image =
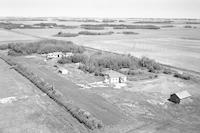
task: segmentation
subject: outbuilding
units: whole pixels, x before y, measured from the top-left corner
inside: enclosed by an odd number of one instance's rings
[[[179,92],[171,94],[169,99],[168,100],[177,104],[178,104],[182,101],[181,100],[191,97],[191,94],[187,91],[181,91],[183,92]]]

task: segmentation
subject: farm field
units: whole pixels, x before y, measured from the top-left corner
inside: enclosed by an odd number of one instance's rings
[[[77,133],[86,133],[89,131],[61,107],[60,107],[51,99],[42,92],[26,79],[12,69],[4,61],[0,59],[0,88],[1,92],[0,97],[0,113],[1,111],[0,118],[1,118],[0,123],[0,132],[3,133],[13,132],[22,133],[30,132],[55,133],[55,132],[60,133],[66,132]]]
[[[28,36],[21,34],[15,33],[11,31],[3,29],[0,29],[0,43],[12,42],[15,41],[15,42],[18,41],[26,41],[35,40],[36,38],[29,36]]]
[[[103,50],[120,53],[127,54],[131,54],[138,57],[147,56],[161,63],[170,65],[186,69],[200,72],[200,44],[199,46],[200,40],[200,27],[195,29],[186,28],[180,27],[175,27],[171,28],[162,28],[158,30],[134,29],[135,30],[119,29],[106,29],[103,31],[113,31],[114,33],[113,35],[97,36],[85,36],[81,35],[76,37],[52,37],[60,31],[64,32],[77,33],[84,30],[80,28],[74,29],[16,29],[16,31],[42,37],[61,40],[70,40],[76,43],[76,44],[90,47]],[[123,31],[132,31],[138,33],[140,33],[136,35],[128,35],[116,34]]]

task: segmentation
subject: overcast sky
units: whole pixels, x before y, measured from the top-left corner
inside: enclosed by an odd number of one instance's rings
[[[200,18],[200,0],[0,0],[0,16],[25,16],[23,17],[32,16],[56,16],[77,17],[128,17],[151,18],[149,17],[158,18]]]

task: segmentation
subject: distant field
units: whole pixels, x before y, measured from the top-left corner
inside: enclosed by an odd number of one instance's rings
[[[23,40],[32,40],[36,39],[36,38],[28,36],[15,33],[2,29],[0,29],[0,42],[7,41]]]
[[[52,37],[60,31],[64,32],[77,33],[81,31],[81,28],[73,29],[18,29],[14,30],[20,32],[38,36],[52,38],[62,40],[69,40],[73,41],[78,44],[99,49],[113,51],[123,53],[130,53],[134,55],[139,57],[143,56],[147,56],[153,58],[162,63],[193,70],[200,71],[200,35],[200,29],[199,27],[195,29],[191,28],[183,28],[183,23],[185,23],[181,21],[177,21],[172,24],[177,26],[176,27],[164,28],[157,30],[135,29],[130,30],[124,29],[113,29],[107,28],[102,31],[114,31],[115,33],[127,31],[135,32],[140,34],[135,35],[131,35],[115,34],[107,36],[79,36],[71,38],[57,37]],[[63,24],[73,23],[71,22],[60,22]],[[80,25],[85,23],[75,22]],[[123,23],[130,24],[130,21]]]

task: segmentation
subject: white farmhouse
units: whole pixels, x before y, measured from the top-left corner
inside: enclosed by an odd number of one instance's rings
[[[63,53],[61,52],[55,52],[51,53],[48,53],[46,57],[48,59],[59,58],[63,57]]]
[[[51,53],[48,53],[46,56],[47,59],[59,58],[66,57],[70,57],[74,55],[73,53],[69,52],[65,53],[61,52],[55,52]]]
[[[106,76],[103,77],[105,78],[104,82],[114,84],[121,83],[125,83],[127,80],[127,76],[118,72],[111,70],[109,70],[102,73]]]

